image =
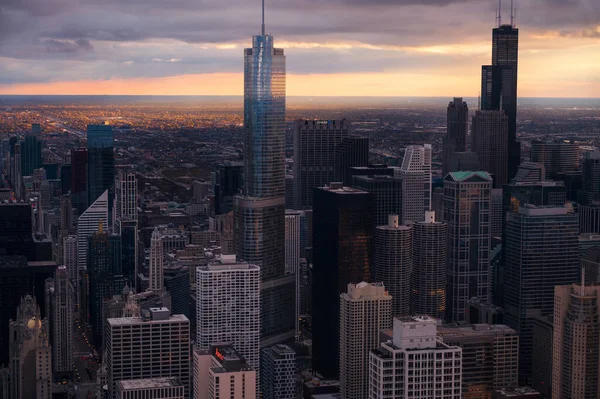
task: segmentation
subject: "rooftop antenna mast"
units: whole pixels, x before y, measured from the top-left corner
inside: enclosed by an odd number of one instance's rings
[[[511,0],[511,6],[510,21],[511,27],[514,27],[514,11],[513,0]]]
[[[265,34],[265,0],[262,0],[262,21],[261,30],[263,37]]]
[[[501,25],[501,12],[502,0],[498,0],[498,13],[497,17],[498,23],[498,27],[502,26]]]

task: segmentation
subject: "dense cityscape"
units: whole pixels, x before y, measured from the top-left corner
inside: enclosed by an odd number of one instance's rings
[[[286,97],[286,52],[265,29],[263,2],[262,29],[243,52],[244,96],[0,96],[0,399],[94,398],[99,399],[398,399],[584,399],[600,397],[600,103],[599,99],[517,98],[519,35],[511,6],[509,22],[492,27],[491,64],[481,66],[480,97],[427,98],[423,97]]]

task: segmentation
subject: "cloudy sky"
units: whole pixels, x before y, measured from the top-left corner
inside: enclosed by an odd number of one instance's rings
[[[260,0],[0,0],[0,94],[242,94],[243,48],[250,45],[252,35],[260,31]],[[458,96],[477,96],[479,88],[480,67],[491,60],[491,35],[497,3],[492,0],[267,0],[267,31],[275,36],[276,46],[286,49],[289,95]],[[530,97],[600,97],[600,0],[515,0],[517,11],[516,25],[520,30],[519,95]],[[509,21],[510,0],[503,0],[503,19]]]

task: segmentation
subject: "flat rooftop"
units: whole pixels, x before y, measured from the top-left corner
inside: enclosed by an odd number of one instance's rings
[[[181,382],[177,378],[173,377],[165,377],[161,378],[149,378],[145,379],[125,380],[121,380],[117,382],[121,386],[122,390],[134,390],[141,389],[162,388],[182,386]]]
[[[149,320],[145,321],[140,317],[131,317],[115,318],[111,318],[107,319],[107,323],[112,326],[123,325],[146,324],[156,324],[172,322],[178,321],[183,322],[189,322],[189,319],[184,315],[175,314],[164,320]]]

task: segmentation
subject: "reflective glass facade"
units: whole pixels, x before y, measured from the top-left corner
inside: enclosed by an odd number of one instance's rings
[[[87,131],[88,163],[87,175],[88,191],[88,204],[92,204],[105,190],[109,190],[109,204],[112,204],[112,198],[114,189],[115,171],[114,152],[113,154],[114,142],[112,127],[109,125],[88,125]]]

